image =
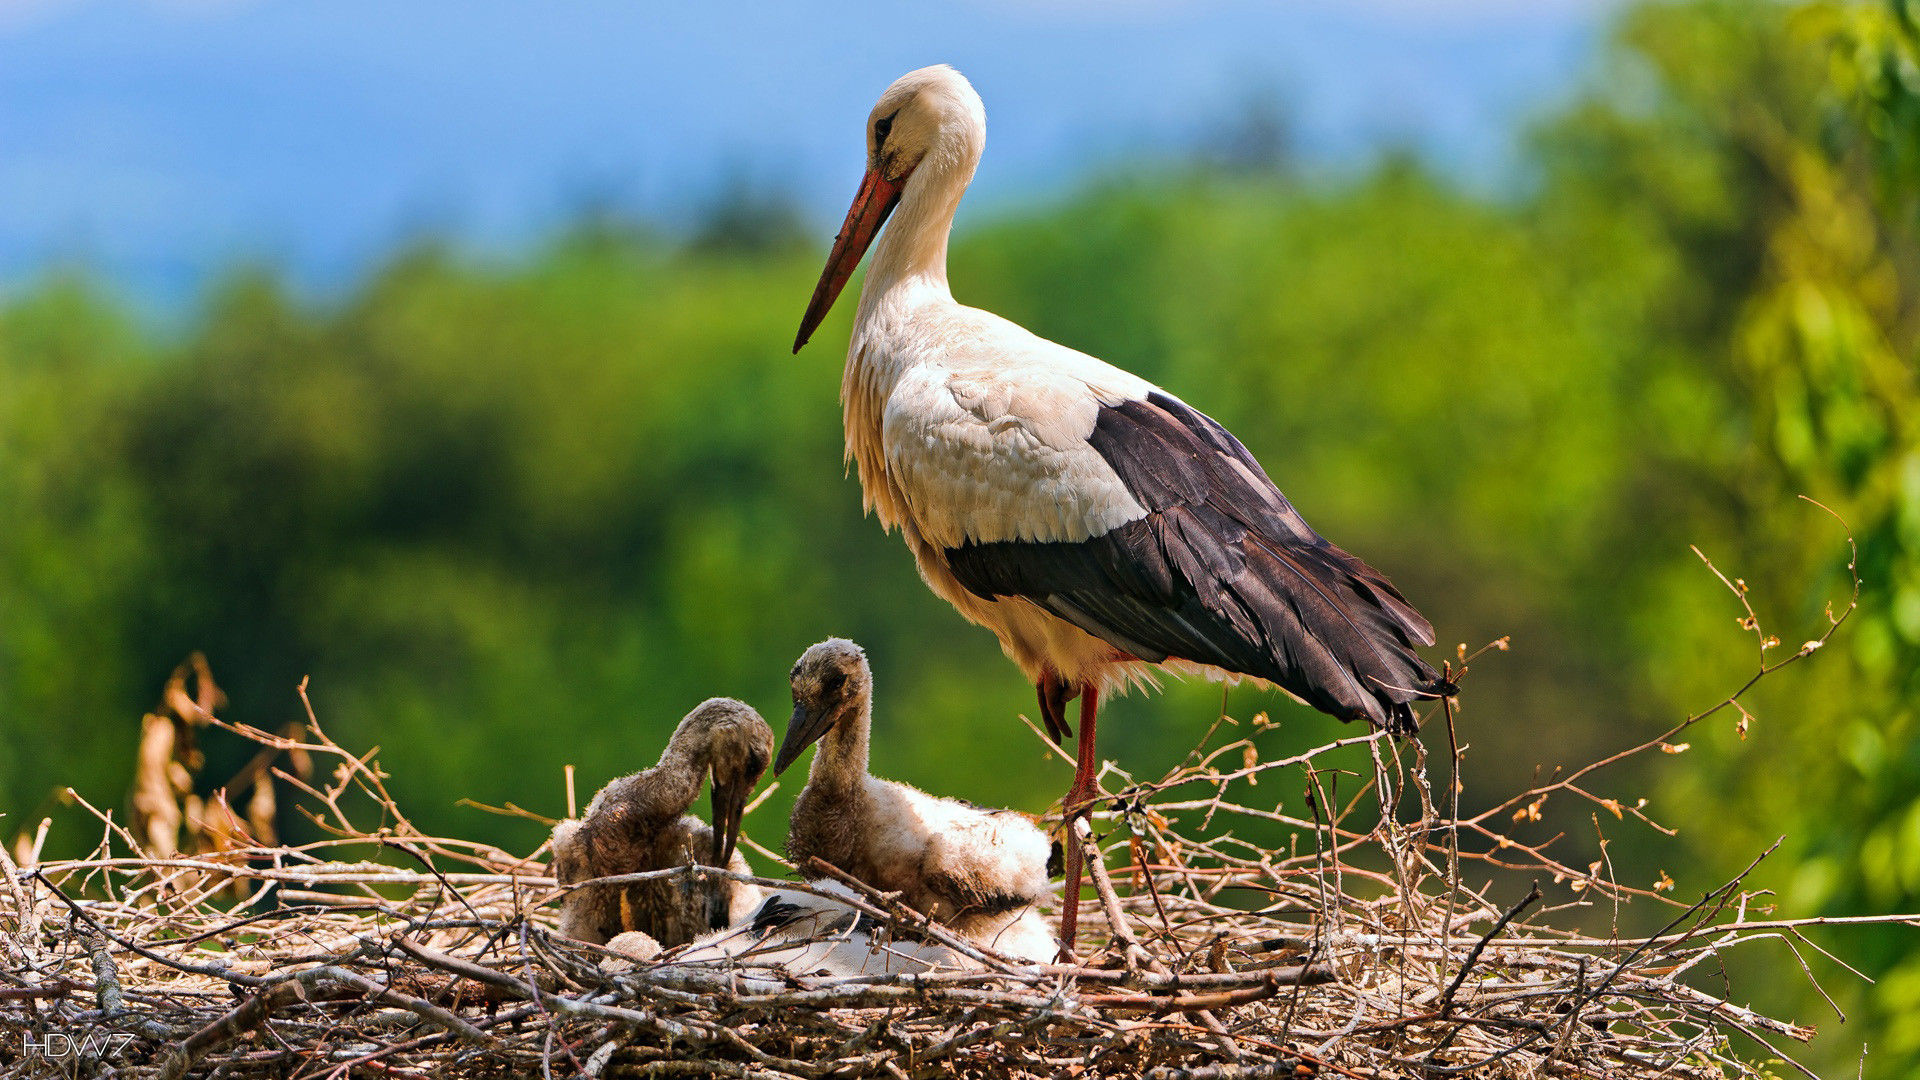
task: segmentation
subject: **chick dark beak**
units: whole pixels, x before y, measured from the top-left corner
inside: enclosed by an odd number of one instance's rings
[[[711,865],[723,868],[728,867],[736,849],[745,805],[751,793],[751,783],[738,779],[725,782],[715,773],[710,791],[712,830]]]
[[[833,726],[834,714],[814,711],[803,705],[796,703],[785,736],[774,763],[774,772],[776,776],[783,772],[808,747],[819,741]]]
[[[865,175],[831,251],[828,261],[811,297],[793,347],[795,354],[802,348],[828,312],[882,226],[899,202],[906,177],[890,181],[877,169],[870,169]]]

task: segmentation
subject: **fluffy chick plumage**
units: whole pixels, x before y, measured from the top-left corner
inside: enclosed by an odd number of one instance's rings
[[[699,864],[715,865],[714,851],[726,848],[728,869],[745,874],[752,870],[727,836],[717,845],[713,828],[687,811],[711,775],[717,817],[736,806],[764,773],[774,748],[771,729],[755,710],[733,699],[710,699],[684,717],[655,767],[609,782],[591,801],[583,818],[560,821],[553,832],[553,872],[563,886],[599,878]],[[581,885],[563,898],[559,930],[573,938],[599,944],[627,931],[641,931],[665,946],[684,944],[709,931],[748,918],[761,902],[761,890],[751,884],[685,875],[625,884]]]
[[[973,940],[1039,960],[1052,946],[1035,955],[1030,924],[1020,920],[1049,894],[1047,867],[1050,845],[1044,833],[1024,814],[931,795],[907,784],[871,776],[867,770],[871,725],[872,675],[864,652],[850,640],[830,639],[808,649],[791,672],[795,712],[777,762],[784,769],[809,741],[821,744],[792,813],[787,848],[789,859],[805,874],[809,859],[816,858],[877,889],[899,892],[905,902]],[[1008,940],[1019,940],[1019,951],[1003,948]]]

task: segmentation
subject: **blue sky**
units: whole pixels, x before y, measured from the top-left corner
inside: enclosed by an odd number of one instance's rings
[[[172,306],[239,257],[280,263],[302,284],[324,290],[348,281],[395,242],[425,229],[449,232],[485,251],[510,251],[544,235],[586,201],[613,202],[671,226],[714,198],[714,189],[736,175],[794,192],[829,234],[858,177],[865,110],[895,74],[927,63],[949,61],[973,78],[989,108],[989,148],[970,204],[974,213],[1039,197],[1145,153],[1177,152],[1266,95],[1292,116],[1303,156],[1327,168],[1356,163],[1384,143],[1412,144],[1472,182],[1495,183],[1511,160],[1512,133],[1585,79],[1610,6],[1605,0],[985,0],[943,5],[743,1],[729,5],[601,0],[0,0],[0,289],[55,266],[88,265],[143,301]]]

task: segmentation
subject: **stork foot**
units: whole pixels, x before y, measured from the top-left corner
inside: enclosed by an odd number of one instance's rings
[[[1049,669],[1036,685],[1036,689],[1041,716],[1050,737],[1063,748],[1074,733],[1066,720],[1066,706],[1079,692]]]

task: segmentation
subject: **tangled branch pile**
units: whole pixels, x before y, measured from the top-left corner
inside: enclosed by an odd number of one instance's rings
[[[1756,1060],[1813,1031],[1751,1010],[1690,980],[1737,943],[1774,938],[1798,958],[1809,920],[1763,919],[1741,876],[1688,905],[1672,898],[1670,881],[1644,888],[1614,881],[1604,861],[1575,868],[1523,834],[1549,800],[1587,800],[1618,818],[1646,818],[1588,786],[1598,768],[1663,748],[1684,727],[1738,706],[1743,689],[1657,738],[1462,818],[1452,713],[1434,717],[1453,750],[1449,761],[1375,735],[1345,739],[1286,760],[1260,761],[1246,738],[1215,743],[1227,717],[1178,769],[1147,783],[1108,766],[1090,901],[1079,964],[1021,965],[950,938],[978,970],[833,979],[761,966],[641,962],[557,936],[545,857],[421,833],[396,806],[377,761],[336,745],[316,721],[279,735],[219,720],[204,670],[194,695],[177,679],[165,714],[149,718],[133,829],[103,815],[100,845],[84,860],[39,861],[44,830],[7,855],[0,901],[0,1068],[12,1075],[219,1075],[897,1077],[1635,1076],[1760,1077]],[[250,739],[261,752],[236,784],[193,800],[187,734],[205,726]],[[1577,930],[1601,899],[1671,906],[1667,927],[1642,939]],[[890,897],[867,891],[856,905],[896,936],[942,935]],[[289,847],[268,837],[276,787],[325,837]],[[1270,809],[1251,802],[1260,782],[1299,794]],[[1764,634],[1760,676],[1817,650],[1824,637],[1769,667]],[[1260,836],[1286,836],[1284,851],[1261,845]]]

